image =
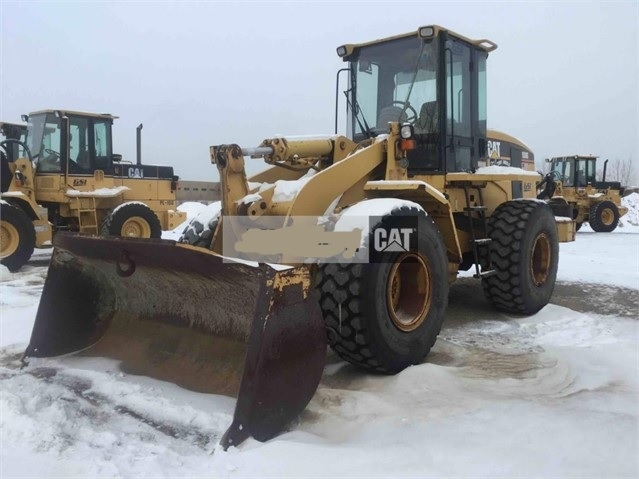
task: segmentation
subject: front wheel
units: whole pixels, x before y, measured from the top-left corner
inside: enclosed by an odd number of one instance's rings
[[[447,270],[448,265],[445,246],[441,235],[434,223],[421,209],[405,206],[384,217],[372,229],[367,241],[369,246],[373,244],[373,235],[378,228],[389,232],[397,217],[415,217],[417,229],[411,236],[409,249],[384,254],[381,258],[371,253],[371,259],[379,262],[344,264],[333,263],[321,265],[319,270],[318,285],[321,295],[320,304],[326,323],[328,341],[333,350],[343,359],[367,369],[390,374],[396,373],[411,365],[421,362],[434,344],[441,328],[447,305],[449,288]]]
[[[615,230],[618,224],[620,216],[617,206],[612,201],[604,201],[593,204],[591,207],[589,214],[589,223],[592,229],[596,232],[611,232]]]
[[[221,201],[217,201],[207,206],[197,215],[191,220],[180,236],[178,242],[185,243],[209,249],[211,249],[214,234],[220,217],[221,205]]]
[[[496,308],[509,313],[534,314],[544,307],[550,301],[554,288],[558,266],[559,249],[557,227],[551,208],[545,203],[532,200],[516,200],[501,204],[494,212],[488,223],[489,236],[492,240],[490,254],[493,273],[482,278],[485,296]]]
[[[0,262],[12,272],[19,270],[23,265],[27,263],[33,253],[35,245],[35,230],[32,222],[23,210],[17,207],[7,203],[2,203],[0,211]]]
[[[103,222],[101,230],[102,236],[115,236],[145,238],[160,238],[162,233],[161,223],[155,213],[146,205],[139,203],[127,203],[116,208],[107,215]]]

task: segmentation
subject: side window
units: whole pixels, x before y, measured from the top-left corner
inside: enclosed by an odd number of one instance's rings
[[[486,63],[486,54],[482,52],[483,53],[478,54],[477,62],[478,66],[478,107],[478,136],[485,137],[487,133],[487,86]]]
[[[87,173],[91,171],[88,131],[88,118],[78,118],[70,117],[69,131],[70,133],[70,150],[69,157],[70,161],[69,168],[70,173]]]
[[[471,150],[473,146],[472,130],[471,91],[472,76],[470,71],[471,49],[469,45],[455,40],[448,40],[446,44],[445,54],[446,74],[445,88],[446,92],[446,108],[447,142],[451,147],[446,154],[446,171],[469,171],[472,166],[472,157]]]
[[[574,187],[573,170],[573,162],[571,161],[566,161],[564,165],[564,168],[563,173],[565,178],[564,182],[564,186]]]
[[[94,128],[95,165],[96,169],[105,169],[110,167],[112,159],[111,151],[110,124],[105,121],[95,120],[94,125]]]
[[[585,187],[587,182],[586,177],[586,159],[580,159],[576,161],[576,182],[575,187]]]
[[[357,75],[356,80],[359,115],[355,120],[354,130],[356,134],[364,133],[367,125],[371,128],[375,128],[378,114],[378,95],[379,69],[378,65],[362,60],[357,65]]]
[[[471,137],[470,84],[471,86],[470,57],[470,47],[456,41],[452,41],[449,46],[449,50],[446,56],[447,80],[446,86],[447,92],[447,120],[449,124],[449,131],[454,133],[454,136]]]
[[[51,115],[47,115],[46,118],[39,117],[33,118],[29,118],[29,124],[32,134],[27,136],[29,142],[28,145],[31,148],[32,154],[37,154],[37,172],[47,172],[58,173],[62,171],[60,160],[61,145],[60,142],[60,126],[59,121]]]
[[[596,160],[594,159],[589,159],[587,165],[588,165],[586,179],[588,184],[594,184],[596,181]]]

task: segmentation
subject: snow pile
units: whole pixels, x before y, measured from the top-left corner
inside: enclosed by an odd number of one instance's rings
[[[19,273],[10,274],[0,267],[0,415],[0,477],[116,478],[203,477],[229,478],[330,477],[638,477],[637,345],[639,341],[636,309],[604,316],[589,309],[595,296],[614,305],[637,295],[637,234],[587,234],[570,243],[561,243],[559,278],[562,287],[570,280],[580,312],[557,304],[558,288],[552,303],[530,318],[496,312],[485,302],[479,282],[453,283],[446,319],[438,339],[426,361],[394,376],[367,374],[329,353],[321,384],[304,412],[284,433],[262,444],[253,439],[225,452],[216,444],[233,419],[234,398],[188,391],[174,385],[120,371],[117,362],[80,356],[35,360],[21,370],[20,357],[29,340],[47,270],[46,256],[37,254]],[[181,206],[191,218],[202,212],[202,222],[213,218],[209,207],[195,203]],[[357,216],[366,218],[373,210],[364,208]],[[387,212],[398,206],[390,202]]]
[[[620,226],[624,227],[629,226],[639,227],[639,193],[631,193],[631,194],[622,198],[621,203],[624,207],[628,208],[628,212],[620,219]]]
[[[202,203],[196,202],[184,202],[177,207],[178,211],[187,213],[187,219],[189,220],[195,217],[201,212],[207,208],[207,205]]]
[[[8,269],[8,268],[1,264],[0,265],[0,282],[5,281],[12,279],[12,277],[11,273]]]
[[[163,239],[172,239],[177,240],[184,239],[190,244],[196,244],[199,238],[205,236],[211,239],[216,223],[221,211],[221,201],[217,201],[207,205],[193,202],[188,202],[178,206],[178,210],[187,213],[187,221],[183,223],[172,231],[162,233]]]
[[[311,178],[309,175],[296,180],[277,180],[275,183],[274,193],[272,198],[275,203],[287,202],[293,200],[302,188]]]
[[[124,186],[119,186],[112,188],[100,188],[95,190],[89,191],[81,191],[70,189],[66,191],[65,195],[72,197],[113,197],[118,195],[131,188]]]

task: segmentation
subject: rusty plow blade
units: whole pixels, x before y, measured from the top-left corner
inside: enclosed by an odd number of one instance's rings
[[[306,407],[317,387],[324,367],[326,350],[324,325],[316,292],[307,268],[294,268],[278,271],[267,265],[252,266],[248,264],[223,262],[223,258],[209,251],[165,240],[106,238],[59,234],[54,241],[55,246],[26,357],[52,357],[75,353],[117,359],[123,372],[154,377],[200,392],[237,396],[233,422],[222,438],[222,447],[237,445],[250,436],[263,442],[275,436]]]

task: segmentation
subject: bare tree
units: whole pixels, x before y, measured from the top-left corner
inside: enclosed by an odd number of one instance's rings
[[[614,159],[609,161],[606,170],[606,181],[618,181],[624,186],[629,186],[633,175],[633,162],[631,157],[625,160]],[[603,175],[603,163],[598,162],[599,170],[598,168],[597,176],[601,179]]]

